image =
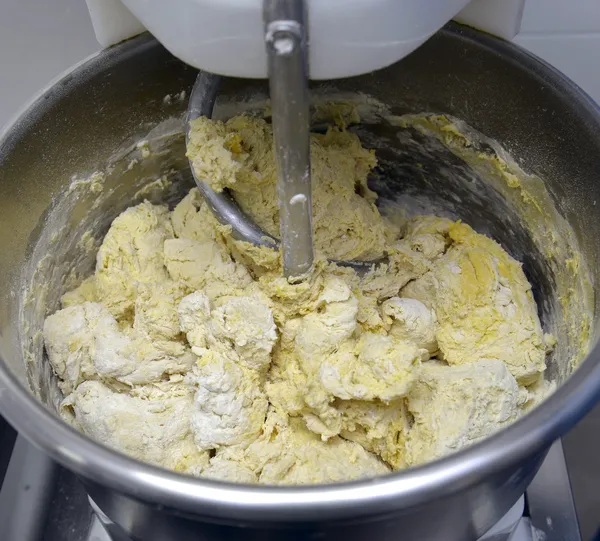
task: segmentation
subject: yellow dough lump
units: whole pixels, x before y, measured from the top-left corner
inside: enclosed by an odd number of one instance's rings
[[[232,239],[228,228],[219,225],[195,188],[172,210],[145,202],[127,210],[115,219],[97,255],[96,273],[63,297],[63,308],[47,318],[43,328],[47,354],[64,393],[62,416],[93,439],[138,459],[189,474],[244,483],[290,484],[327,483],[376,476],[438,458],[478,441],[514,421],[534,404],[544,385],[545,354],[544,339],[531,289],[520,266],[496,242],[472,230],[468,225],[433,216],[415,217],[396,227],[381,216],[365,180],[377,161],[353,134],[333,128],[327,134],[311,136],[316,264],[310,276],[301,283],[289,283],[282,275],[279,253]],[[278,234],[278,218],[271,127],[262,119],[239,115],[224,123],[202,119],[194,122],[188,153],[198,174],[218,190],[229,188],[241,206],[270,234]],[[374,259],[387,254],[387,261],[363,275],[327,260]]]
[[[367,186],[367,175],[376,163],[374,153],[362,147],[357,136],[345,131],[331,130],[324,134],[311,134],[311,164],[315,249],[331,259],[344,260],[371,260],[382,256],[385,249],[385,225],[375,206],[376,195]],[[279,237],[279,224],[272,129],[263,119],[237,115],[225,123],[198,118],[190,135],[188,152],[198,177],[204,179],[217,191],[229,188],[245,211],[268,233]]]

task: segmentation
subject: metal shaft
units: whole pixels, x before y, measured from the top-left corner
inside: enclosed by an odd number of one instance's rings
[[[276,159],[281,241],[284,273],[287,278],[301,277],[311,270],[313,263],[312,213],[310,167],[308,67],[306,21],[306,8],[304,0],[264,0],[265,35],[267,52],[275,152]]]

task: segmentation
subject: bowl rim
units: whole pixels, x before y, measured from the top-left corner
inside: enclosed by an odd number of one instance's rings
[[[93,441],[67,424],[49,410],[17,379],[4,360],[0,357],[0,411],[9,422],[30,441],[62,465],[85,478],[140,500],[219,519],[280,522],[322,519],[333,520],[364,517],[413,507],[460,491],[476,484],[489,475],[503,470],[547,449],[553,441],[573,426],[600,398],[600,345],[596,345],[573,374],[542,404],[506,428],[479,443],[436,461],[376,478],[336,484],[293,487],[236,484],[188,476],[138,461]],[[5,152],[32,121],[44,115],[48,96],[57,95],[57,81],[64,88],[76,84],[78,74],[96,72],[144,49],[160,46],[152,36],[144,34],[92,56],[70,69],[40,92],[0,134],[0,155]],[[497,54],[507,54],[570,98],[572,107],[577,107],[584,118],[600,127],[600,112],[593,100],[574,83],[551,66],[515,45],[476,30],[452,23],[439,32],[461,35],[461,39],[473,40]]]

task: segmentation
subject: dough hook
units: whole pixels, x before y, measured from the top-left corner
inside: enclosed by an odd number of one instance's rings
[[[268,61],[274,145],[276,163],[281,242],[265,232],[242,211],[228,191],[216,192],[203,180],[198,178],[190,161],[190,166],[198,188],[214,214],[221,223],[231,225],[234,238],[276,249],[281,247],[284,275],[289,278],[302,278],[312,269],[314,257],[313,247],[311,186],[310,171],[310,127],[306,22],[306,8],[304,0],[265,0],[263,5],[265,26],[265,39]],[[190,122],[200,116],[211,117],[220,82],[220,76],[201,71],[196,79],[189,101],[186,123],[186,143],[189,136]],[[364,272],[381,261],[366,262],[337,262]]]

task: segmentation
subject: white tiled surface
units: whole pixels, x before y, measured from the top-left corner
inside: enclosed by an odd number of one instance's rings
[[[576,34],[556,34],[551,36],[538,34],[521,34],[514,40],[519,44],[556,67],[583,88],[596,102],[600,103],[600,32],[596,33]],[[600,0],[597,7],[600,11]]]
[[[600,0],[526,0],[521,27],[521,31],[525,33],[589,33],[600,32]]]
[[[0,127],[9,120],[35,93],[67,68],[95,52],[99,47],[94,36],[88,11],[84,0],[0,0]]]
[[[556,67],[577,83],[600,104],[600,0],[526,0],[520,34],[514,40],[519,44]]]

